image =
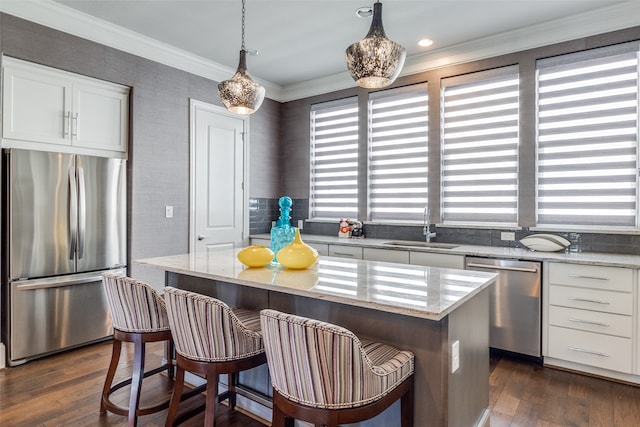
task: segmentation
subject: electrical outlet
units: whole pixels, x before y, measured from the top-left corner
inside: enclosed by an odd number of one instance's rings
[[[173,209],[174,207],[170,205],[166,205],[168,206],[165,206],[165,218],[173,218]]]
[[[504,241],[514,241],[515,239],[515,232],[501,232],[501,240]]]
[[[304,220],[298,220],[298,229],[302,230],[304,226]]]
[[[459,368],[460,364],[460,358],[459,349],[460,345],[459,341],[456,341],[452,344],[451,349],[451,373],[455,373]]]

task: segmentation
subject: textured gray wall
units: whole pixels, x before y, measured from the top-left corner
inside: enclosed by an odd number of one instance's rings
[[[129,260],[188,252],[189,237],[189,98],[220,105],[216,82],[114,49],[5,14],[0,14],[0,50],[3,54],[131,87],[129,162]],[[249,191],[251,197],[278,197],[279,178],[277,169],[279,140],[281,103],[266,99],[261,109],[250,118],[250,176]],[[132,275],[158,285],[164,282],[163,272],[139,268],[130,263]],[[174,205],[174,217],[168,220],[164,217],[164,205]]]

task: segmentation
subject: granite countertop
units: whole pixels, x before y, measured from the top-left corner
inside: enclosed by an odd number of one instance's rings
[[[433,320],[441,320],[496,280],[497,274],[484,272],[448,269],[362,260],[356,260],[322,256],[317,264],[306,270],[289,270],[273,264],[263,268],[247,268],[236,259],[238,249],[192,254],[185,254],[138,260],[133,262],[141,265],[158,268],[171,272],[307,297]]]
[[[362,239],[341,238],[330,236],[300,234],[302,240],[309,243],[334,244],[393,250],[406,250],[449,254],[526,260],[541,261],[553,261],[580,264],[610,266],[634,268],[640,268],[640,256],[620,254],[588,252],[539,252],[526,249],[461,244],[449,249],[433,247],[429,248],[417,246],[392,246],[387,243],[397,241],[393,239],[372,239],[368,238]],[[270,234],[257,234],[249,237],[270,240]]]

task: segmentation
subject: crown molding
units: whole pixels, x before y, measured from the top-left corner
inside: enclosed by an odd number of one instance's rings
[[[408,59],[401,75],[409,75],[434,69],[526,50],[627,28],[640,25],[640,2],[632,0],[596,10],[500,34],[413,56]]]
[[[625,2],[588,12],[480,39],[412,56],[407,58],[400,76],[405,76],[440,68],[525,50],[632,27],[640,25],[640,1],[630,0]],[[353,87],[354,83],[348,72],[298,83],[284,87],[282,91],[281,102],[289,101]]]
[[[408,57],[401,75],[405,76],[443,67],[515,52],[640,25],[640,1],[629,0],[593,11],[524,28]],[[185,71],[220,82],[230,77],[236,70],[230,68],[80,12],[49,0],[3,0],[0,4],[0,11],[27,20]],[[265,87],[268,98],[281,102],[285,102],[354,87],[354,83],[347,71],[340,73],[283,87],[274,83],[254,77],[256,81]]]
[[[184,71],[219,82],[230,78],[236,70],[158,41],[127,29],[115,25],[50,0],[1,0],[0,5],[0,11],[14,16],[107,46]],[[279,101],[282,87],[274,83],[253,77],[255,81],[264,86],[267,93],[267,97]]]

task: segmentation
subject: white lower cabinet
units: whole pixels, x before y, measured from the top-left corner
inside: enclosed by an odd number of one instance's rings
[[[444,254],[440,253],[411,251],[409,254],[409,264],[435,267],[459,269],[465,269],[464,255],[460,255]]]
[[[556,359],[561,363],[567,362],[579,364],[570,368],[590,372],[590,367],[599,369],[595,373],[607,375],[605,370],[628,374],[637,373],[639,359],[637,354],[639,350],[634,344],[638,339],[638,327],[634,328],[634,322],[638,323],[638,315],[634,310],[634,297],[637,293],[637,273],[635,269],[551,262],[546,264],[545,285],[543,292],[545,296],[546,342],[546,350],[545,357]],[[555,361],[546,359],[546,363],[553,365]]]
[[[585,310],[549,305],[549,325],[592,332],[617,336],[628,338],[632,338],[633,327],[632,316],[616,314],[593,312]]]
[[[253,245],[257,245],[266,247],[270,248],[270,243],[271,243],[269,239],[251,238],[250,240],[250,244]]]
[[[368,260],[377,261],[398,263],[405,264],[409,264],[409,251],[403,250],[394,250],[374,248],[369,248],[365,247],[363,250],[363,255],[364,259]]]
[[[329,251],[328,255],[330,256],[348,258],[359,259],[363,259],[363,248],[360,246],[341,245],[329,244],[328,251]]]
[[[321,256],[328,256],[329,252],[329,245],[327,244],[311,242],[305,242],[307,245],[317,250],[318,254]]]
[[[549,326],[549,356],[568,361],[630,374],[632,370],[632,339],[623,338],[597,333],[574,330],[560,327]]]

